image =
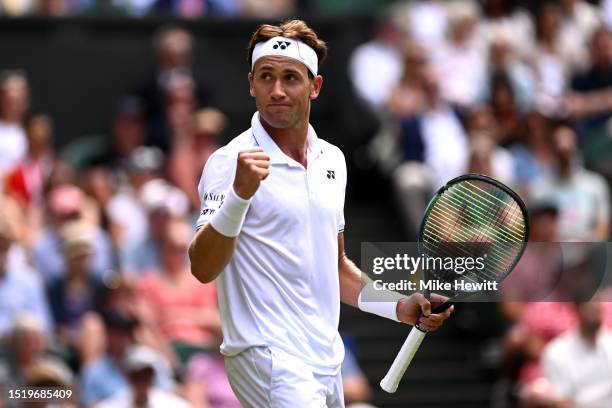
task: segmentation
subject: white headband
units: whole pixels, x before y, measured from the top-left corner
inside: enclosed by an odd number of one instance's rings
[[[270,39],[265,42],[257,43],[253,50],[252,57],[252,70],[254,70],[255,64],[260,58],[267,56],[282,56],[291,58],[299,61],[304,64],[315,77],[318,71],[318,58],[316,52],[308,45],[301,41],[284,37],[278,36]]]

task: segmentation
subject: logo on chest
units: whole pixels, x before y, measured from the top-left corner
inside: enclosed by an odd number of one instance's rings
[[[327,170],[326,178],[327,177],[329,179],[334,179],[335,181],[335,171],[333,170]]]

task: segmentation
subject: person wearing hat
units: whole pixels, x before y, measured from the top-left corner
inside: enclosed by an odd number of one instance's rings
[[[48,289],[48,296],[60,339],[69,343],[74,343],[78,341],[79,329],[81,318],[88,312],[96,310],[100,306],[103,287],[101,279],[90,272],[90,263],[92,259],[94,231],[92,227],[84,221],[73,221],[63,225],[60,231],[60,237],[66,270],[61,277],[57,278],[50,283]]]
[[[62,184],[53,188],[46,197],[48,220],[47,225],[35,242],[32,251],[32,262],[34,267],[48,284],[52,281],[63,276],[67,269],[66,267],[61,234],[61,230],[67,223],[76,222],[88,223],[91,227],[91,237],[90,241],[92,256],[89,266],[92,273],[99,277],[112,268],[113,258],[111,242],[106,232],[100,227],[86,213],[90,206],[89,197],[77,186],[70,184]]]
[[[123,362],[123,367],[128,383],[128,387],[122,392],[113,397],[102,401],[94,406],[96,408],[164,408],[168,407],[179,408],[186,408],[190,406],[187,402],[173,393],[165,390],[154,385],[156,373],[155,368],[159,357],[154,351],[146,346],[140,345],[133,345],[126,350]]]

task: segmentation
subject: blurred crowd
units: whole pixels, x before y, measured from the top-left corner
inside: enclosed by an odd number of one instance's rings
[[[44,112],[32,112],[27,73],[16,69],[0,74],[0,387],[35,385],[72,387],[77,396],[73,403],[85,406],[130,406],[130,401],[156,406],[237,407],[218,351],[221,335],[214,284],[202,285],[191,276],[186,252],[200,204],[197,186],[205,161],[218,146],[229,119],[211,104],[215,84],[206,83],[193,65],[193,37],[184,28],[162,26],[152,39],[157,61],[150,75],[132,86],[116,103],[109,134],[82,136],[59,149],[54,140],[54,119]],[[468,172],[486,173],[515,188],[529,204],[533,242],[606,242],[610,236],[610,187],[612,177],[612,1],[590,2],[575,0],[536,3],[529,11],[505,0],[403,1],[394,3],[373,1],[361,3],[386,6],[375,26],[372,39],[353,50],[347,71],[358,97],[382,125],[367,147],[370,157],[391,180],[408,240],[412,240],[428,199],[436,188],[452,177]],[[612,327],[612,310],[596,303],[535,302],[503,303],[499,309],[510,327],[503,342],[502,377],[511,384],[513,397],[525,407],[612,406],[612,339],[605,326]],[[12,16],[61,16],[119,14],[141,16],[162,12],[188,18],[210,15],[273,18],[290,14],[306,3],[322,6],[325,2],[233,0],[146,1],[0,0],[0,14]],[[368,401],[372,394],[353,356],[344,365],[346,402]],[[576,359],[591,361],[589,382],[572,372]],[[543,267],[542,256],[525,254],[533,269]],[[328,2],[329,10],[341,10],[345,1]],[[20,406],[16,401],[0,401],[5,406]]]
[[[391,0],[229,0],[0,0],[0,15],[15,17],[33,16],[38,17],[73,17],[77,16],[92,17],[122,17],[135,18],[151,16],[160,17],[166,17],[170,16],[182,19],[195,19],[212,17],[217,18],[263,18],[268,19],[285,18],[305,13],[335,15],[358,12],[364,13],[377,10],[392,2]]]
[[[159,63],[149,78],[135,85],[117,102],[110,135],[94,135],[76,139],[61,151],[55,150],[53,118],[43,112],[31,112],[27,74],[16,69],[0,74],[0,173],[2,177],[0,208],[0,346],[0,386],[3,390],[40,383],[73,388],[76,397],[72,401],[80,406],[131,406],[153,406],[239,407],[225,376],[223,360],[218,351],[221,335],[215,285],[203,285],[190,274],[187,250],[200,204],[196,187],[206,158],[218,147],[216,137],[226,127],[226,115],[206,104],[207,90],[191,68],[192,35],[179,27],[162,27],[153,40]],[[0,406],[21,406],[18,401],[2,400]]]
[[[517,269],[503,285],[505,301],[500,303],[498,317],[503,332],[497,363],[499,374],[491,404],[496,407],[612,407],[612,304],[608,295],[587,302],[596,291],[598,282],[589,282],[596,245],[586,243],[601,243],[610,240],[610,187],[612,179],[612,39],[609,1],[593,2],[570,0],[533,2],[528,11],[511,1],[497,0],[482,1],[460,0],[456,1],[414,1],[395,4],[377,22],[372,40],[353,50],[349,71],[356,94],[383,125],[368,146],[369,156],[391,181],[408,242],[417,237],[420,220],[431,195],[448,180],[468,172],[487,174],[516,189],[528,204],[531,221],[530,242],[572,242],[561,248],[543,245],[529,247]]]
[[[468,172],[486,173],[517,189],[527,201],[550,199],[560,203],[560,239],[566,241],[598,241],[608,239],[610,211],[608,187],[612,178],[609,164],[612,151],[610,141],[612,106],[612,39],[604,10],[584,1],[538,2],[533,14],[505,0],[478,1],[460,0],[451,2],[417,1],[399,4],[378,22],[375,39],[358,47],[353,53],[349,70],[356,92],[380,119],[384,126],[370,145],[371,156],[392,179],[409,236],[413,237],[426,204],[435,189],[455,176]]]

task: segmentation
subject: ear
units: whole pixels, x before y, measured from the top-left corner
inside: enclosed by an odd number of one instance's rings
[[[311,85],[310,100],[314,100],[318,98],[323,82],[323,77],[320,75],[318,75],[311,81]]]
[[[247,77],[249,82],[249,92],[252,97],[254,97],[255,96],[253,86],[253,73],[251,72],[249,72]]]

